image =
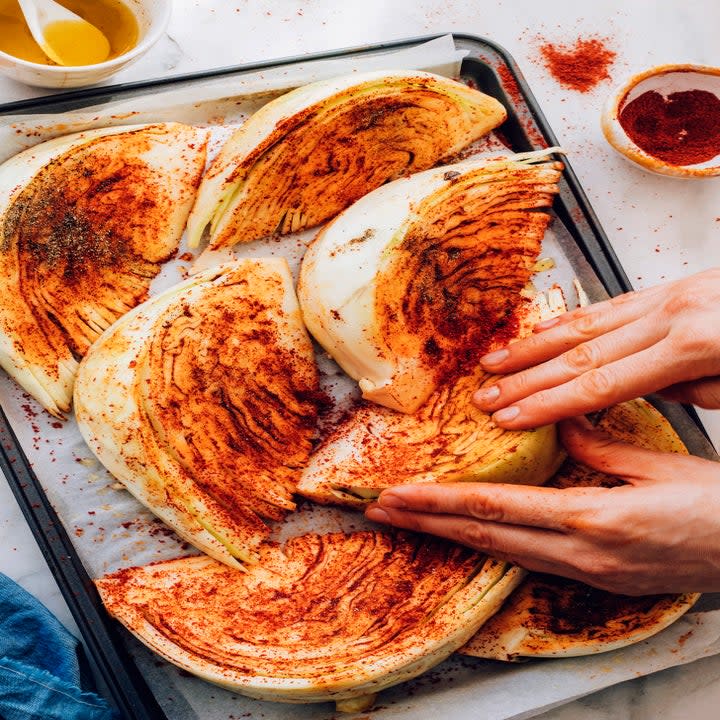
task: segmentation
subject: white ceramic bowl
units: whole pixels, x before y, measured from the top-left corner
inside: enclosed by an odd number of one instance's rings
[[[634,75],[618,87],[608,99],[602,114],[601,123],[604,135],[613,148],[623,156],[646,170],[660,174],[683,178],[694,178],[720,175],[720,154],[705,162],[692,165],[677,165],[666,162],[647,153],[632,141],[619,122],[620,113],[625,105],[647,91],[656,91],[665,96],[673,92],[696,89],[710,91],[720,97],[720,68],[693,64],[672,64],[654,67],[644,72]]]
[[[74,88],[95,84],[107,78],[130,64],[146,53],[165,31],[169,22],[172,8],[172,0],[122,0],[133,13],[138,23],[139,31],[139,42],[129,51],[113,59],[93,65],[66,67],[45,65],[26,61],[0,51],[0,72],[18,81],[29,85],[52,88]]]

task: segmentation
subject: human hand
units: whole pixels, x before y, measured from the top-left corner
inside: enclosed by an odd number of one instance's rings
[[[561,437],[570,455],[591,468],[623,478],[628,484],[612,488],[592,487],[555,488],[483,483],[418,484],[390,487],[365,511],[368,519],[445,537],[531,570],[566,576],[612,592],[632,595],[720,590],[720,463],[689,456],[651,451],[620,442],[595,429],[583,418],[560,423]]]
[[[720,267],[678,281],[619,296],[610,300],[575,310],[537,325],[534,335],[514,343],[481,359],[484,370],[503,375],[494,386],[487,386],[474,394],[474,402],[484,411],[493,413],[493,420],[502,427],[516,429],[535,427],[600,409],[633,398],[657,391],[674,400],[693,403],[705,408],[720,408]]]

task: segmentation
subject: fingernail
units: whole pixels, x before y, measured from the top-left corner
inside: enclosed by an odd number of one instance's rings
[[[561,317],[557,316],[552,318],[547,319],[536,324],[534,327],[535,330],[544,330],[552,327],[556,325],[560,322],[560,318]]]
[[[493,421],[500,423],[512,421],[514,419],[520,414],[520,408],[517,406],[511,406],[497,411],[492,416]]]
[[[365,511],[365,515],[367,519],[380,523],[385,524],[390,524],[390,518],[387,512],[379,507],[376,506],[369,508]]]
[[[501,349],[487,354],[480,359],[480,363],[484,366],[488,365],[491,366],[497,365],[501,363],[507,359],[509,355],[509,350],[505,349]]]
[[[500,390],[497,385],[493,385],[477,390],[473,396],[473,401],[478,405],[482,406],[486,404],[489,404],[497,400],[500,395]]]
[[[397,509],[405,509],[407,506],[406,502],[400,497],[394,494],[388,493],[382,493],[379,497],[377,502],[382,506],[385,507]]]

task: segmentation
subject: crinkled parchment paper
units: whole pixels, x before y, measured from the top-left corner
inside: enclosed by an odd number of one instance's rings
[[[475,719],[525,718],[572,699],[628,679],[720,652],[720,617],[718,596],[705,596],[697,609],[651,640],[614,652],[576,659],[537,661],[516,665],[457,657],[415,680],[382,693],[377,707],[368,714],[375,720],[445,717]],[[48,416],[4,374],[0,379],[0,400],[28,458],[71,537],[90,575],[96,577],[113,570],[196,552],[151,515],[98,464],[82,441],[73,418],[63,423]],[[278,92],[307,82],[347,72],[386,68],[420,68],[457,76],[461,57],[449,36],[406,50],[356,58],[312,62],[152,90],[105,105],[54,115],[38,114],[0,118],[0,161],[44,139],[65,133],[108,125],[176,120],[211,127],[213,153],[231,129]],[[337,716],[331,704],[300,706],[261,702],[239,696],[182,673],[128,635],[128,646],[161,705],[173,720],[229,720],[237,718],[327,720]],[[569,290],[566,297],[571,308],[578,301],[571,289],[573,277],[578,277],[593,301],[604,297],[602,287],[560,221],[555,217],[545,239],[543,255],[555,260],[555,267],[535,278],[539,289],[557,283]],[[301,532],[360,529],[367,526],[359,514],[305,505],[275,534],[280,538]],[[280,255],[288,258],[294,271],[314,231],[283,238],[259,241],[244,246],[235,254],[250,257]],[[354,389],[330,360],[318,354],[325,385],[342,402]],[[169,264],[153,285],[153,293],[182,278],[192,261],[177,260]],[[501,147],[492,140],[487,147]],[[183,244],[179,256],[188,250]]]

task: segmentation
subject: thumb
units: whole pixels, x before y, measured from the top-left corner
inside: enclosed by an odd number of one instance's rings
[[[660,394],[669,399],[680,402],[693,404],[703,408],[712,409],[716,409],[720,408],[720,377],[710,377],[694,381],[675,384],[663,390]]]
[[[578,417],[563,421],[558,426],[561,440],[569,455],[574,459],[595,470],[619,477],[632,484],[650,480],[658,480],[666,477],[667,454],[642,448],[617,440],[607,433],[594,428],[586,418]]]

